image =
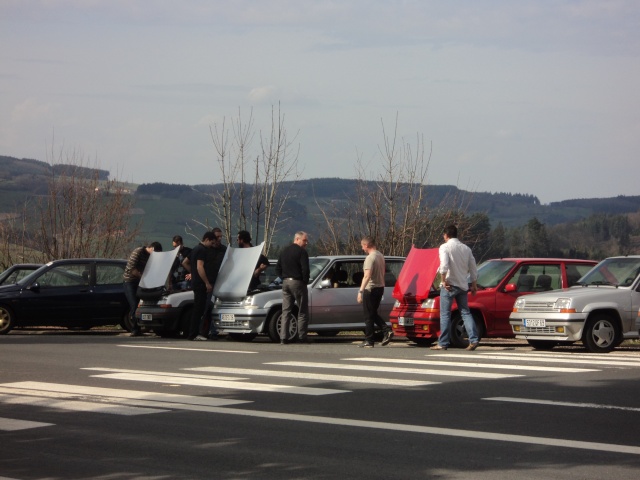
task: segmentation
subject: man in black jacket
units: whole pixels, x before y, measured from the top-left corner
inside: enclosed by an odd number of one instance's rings
[[[289,328],[293,303],[296,302],[298,306],[298,337],[301,342],[310,343],[307,337],[308,317],[308,294],[307,285],[309,281],[310,273],[309,258],[306,249],[308,242],[308,234],[300,230],[295,234],[293,243],[281,251],[276,267],[276,271],[282,281],[283,300],[280,333],[281,344],[287,344],[289,340]]]

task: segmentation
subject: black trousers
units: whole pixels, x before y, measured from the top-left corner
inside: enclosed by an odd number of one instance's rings
[[[384,291],[384,287],[377,287],[370,290],[364,290],[363,295],[363,302],[365,329],[365,338],[367,342],[374,343],[374,334],[376,325],[385,332],[391,330],[386,323],[378,313],[378,309],[380,305]]]

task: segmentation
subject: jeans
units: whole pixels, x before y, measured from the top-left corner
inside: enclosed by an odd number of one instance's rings
[[[451,309],[453,300],[455,300],[462,317],[468,336],[470,344],[478,343],[479,339],[475,321],[468,307],[468,291],[455,286],[451,286],[451,290],[447,290],[443,287],[440,292],[440,334],[438,344],[444,347],[448,347],[450,342],[451,328]]]
[[[137,317],[135,316],[138,303],[137,292],[138,282],[124,282],[124,290],[125,296],[128,302],[130,307],[129,316],[131,322],[132,328],[132,332],[137,332],[141,329],[138,324]]]
[[[375,325],[379,326],[385,333],[391,329],[377,312],[384,293],[384,287],[377,287],[370,290],[364,290],[362,297],[362,301],[364,313],[365,333],[365,339],[367,343],[373,344],[374,342]]]
[[[283,297],[281,322],[279,335],[282,340],[289,340],[289,330],[291,313],[294,301],[298,306],[298,314],[297,318],[298,326],[298,338],[305,339],[307,335],[308,321],[308,291],[307,286],[302,280],[284,279],[282,289]]]

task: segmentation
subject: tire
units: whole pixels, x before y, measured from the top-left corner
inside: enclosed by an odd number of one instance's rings
[[[457,348],[466,348],[469,344],[468,336],[464,324],[462,317],[459,311],[457,311],[452,313],[451,322],[451,331],[450,342],[452,347]],[[479,340],[482,338],[484,327],[482,322],[476,315],[472,315],[476,324]]]
[[[4,306],[0,305],[0,334],[6,334],[16,326],[16,320],[14,315],[12,311],[8,308]]]
[[[250,342],[256,338],[258,334],[254,333],[249,333],[245,334],[241,333],[228,333],[229,337],[233,340],[243,342]]]
[[[133,328],[132,322],[130,317],[129,314],[129,309],[127,309],[123,315],[123,319],[120,324],[121,327],[125,330],[129,332],[131,332]]]
[[[618,325],[609,315],[597,314],[587,320],[583,334],[582,341],[587,350],[593,353],[606,353],[612,351],[615,347],[621,335],[620,330]]]
[[[281,323],[282,311],[277,309],[271,317],[272,320],[269,323],[269,336],[271,340],[275,342],[279,342],[280,340],[279,332]],[[291,342],[297,340],[298,334],[298,329],[296,312],[292,311],[292,316],[290,322],[289,332],[288,339]]]
[[[436,339],[435,338],[413,337],[407,337],[407,339],[413,342],[419,347],[429,347],[433,344]]]
[[[537,350],[550,350],[554,348],[554,347],[559,343],[555,341],[539,340],[527,340],[530,346]]]

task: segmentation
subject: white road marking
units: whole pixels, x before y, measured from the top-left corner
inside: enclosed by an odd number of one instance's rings
[[[320,388],[292,386],[288,385],[267,384],[221,380],[201,378],[192,378],[196,376],[183,376],[157,375],[142,373],[109,373],[111,374],[95,375],[93,377],[133,381],[137,381],[157,383],[169,383],[181,385],[200,386],[216,388],[270,392],[275,392],[316,396],[350,392],[347,390],[343,390]]]
[[[353,383],[360,383],[382,385],[405,386],[403,387],[423,386],[437,384],[441,382],[417,381],[385,378],[365,377],[361,377],[341,375],[318,374],[288,371],[262,370],[251,369],[231,368],[212,366],[210,367],[204,367],[188,368],[184,370],[193,371],[201,371],[217,373],[224,373],[261,376],[278,377],[307,379]]]
[[[534,366],[514,365],[490,364],[479,363],[429,360],[391,359],[362,357],[364,358],[346,358],[341,360],[348,361],[360,361],[365,362],[388,363],[427,365],[449,366],[494,369],[517,370],[525,370],[555,372],[570,373],[592,372],[601,371],[596,369],[557,367]]]
[[[13,419],[6,418],[0,417],[0,431],[15,431],[48,426],[52,426],[55,424],[48,423],[29,421]],[[0,477],[0,479],[3,478],[5,477]]]
[[[174,372],[151,371],[145,370],[120,369],[101,367],[85,367],[81,370],[88,370],[108,372],[119,373],[144,374],[149,374],[157,376],[161,376],[174,377],[179,374],[182,377],[211,380],[236,381],[242,381],[247,380],[250,378],[245,378],[221,376],[191,374],[181,374]]]
[[[546,446],[557,448],[570,448],[603,452],[624,453],[636,455],[640,455],[640,447],[631,445],[613,444],[578,441],[566,439],[550,438],[466,430],[372,421],[283,413],[218,407],[207,408],[206,412],[279,420],[293,421],[329,425],[334,425],[415,433],[495,441]]]
[[[34,406],[81,412],[88,412],[130,416],[146,414],[167,412],[169,410],[152,408],[128,406],[97,402],[90,402],[74,400],[65,400],[48,398],[44,397],[11,395],[0,394],[0,401],[7,404],[16,404]]]
[[[380,372],[388,372],[412,374],[449,376],[477,378],[496,379],[521,377],[524,375],[489,373],[479,372],[444,370],[432,370],[415,368],[393,367],[384,366],[352,365],[325,363],[302,362],[292,361],[285,361],[281,362],[269,362],[265,365],[276,365],[334,369]]]
[[[119,347],[134,348],[158,349],[171,350],[194,351],[209,353],[213,352],[220,353],[229,353],[252,354],[256,354],[260,352],[248,351],[224,350],[209,349],[199,348],[177,347],[159,346],[143,345],[129,344],[121,344],[123,345],[118,345]]]
[[[509,397],[493,397],[489,398],[484,398],[481,400],[531,404],[542,405],[562,406],[584,408],[609,409],[629,411],[640,412],[640,408],[609,405],[588,403],[583,403],[565,402],[545,400],[521,398]]]
[[[130,405],[148,405],[163,406],[170,403],[211,406],[222,406],[249,403],[249,401],[235,400],[175,394],[128,390],[107,388],[26,381],[20,382],[0,384],[0,392],[15,395],[47,396],[53,398],[76,398],[89,397],[93,398],[100,397],[106,398],[112,402],[120,400],[125,401]]]
[[[525,354],[478,354],[482,359],[505,360],[521,360],[525,362],[557,363],[572,364],[585,364],[598,367],[603,366],[615,366],[640,367],[640,362],[632,362],[610,361],[605,360],[606,357],[601,357],[597,360],[575,359],[553,357],[544,355],[540,356]],[[442,354],[432,354],[427,356],[432,357],[437,357],[464,358],[469,359],[469,354],[444,353]]]

